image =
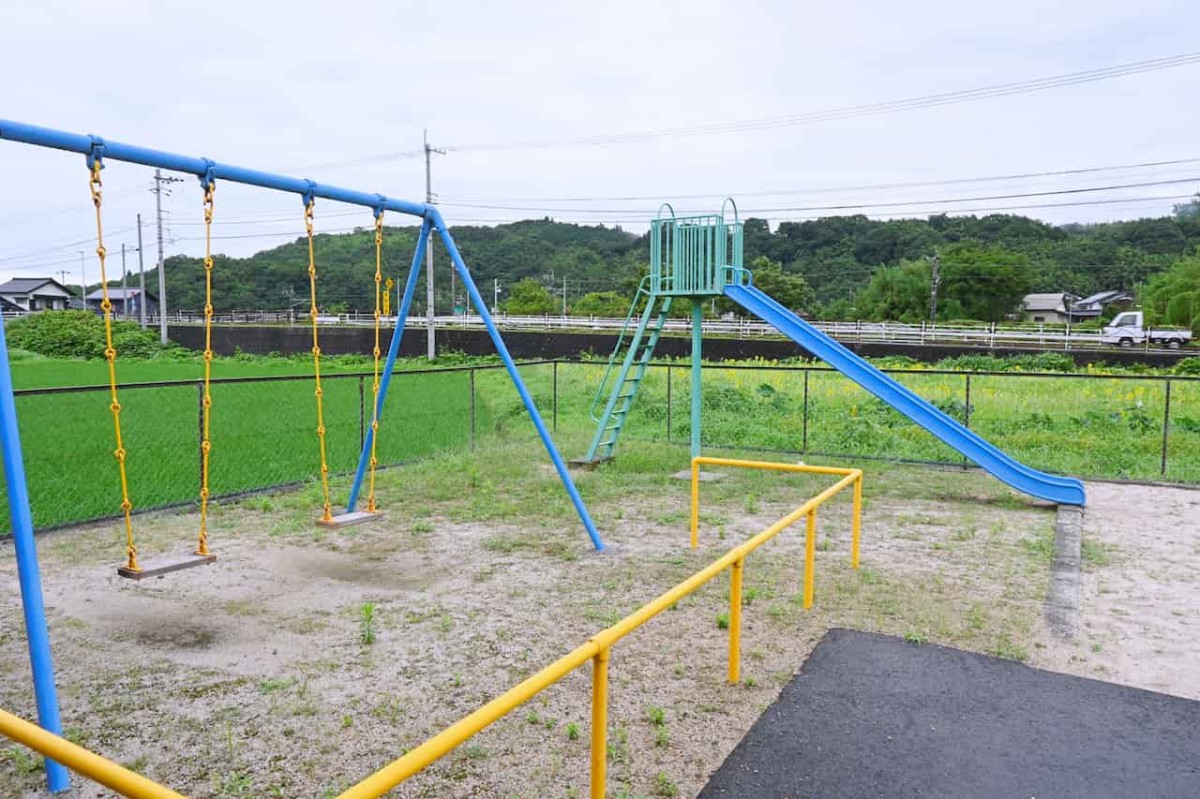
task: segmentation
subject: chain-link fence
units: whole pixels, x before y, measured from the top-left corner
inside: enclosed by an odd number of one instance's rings
[[[1183,377],[889,370],[895,378],[1002,449],[1034,468],[1086,477],[1200,483],[1200,379]],[[823,368],[724,364],[705,367],[702,401],[704,446],[802,454],[961,464],[958,454],[835,371]],[[35,525],[40,529],[113,516],[120,500],[106,387],[18,390],[17,403]],[[211,491],[218,497],[301,483],[317,476],[316,423],[312,377],[266,377],[213,380]],[[377,456],[384,466],[503,440],[537,440],[519,397],[502,365],[489,365],[396,372],[382,417]],[[120,389],[132,500],[138,510],[188,504],[197,500],[200,478],[200,382],[133,384]],[[596,362],[543,361],[518,367],[539,409],[567,457],[582,455],[594,427],[589,412],[604,366]],[[648,440],[686,445],[690,435],[690,377],[687,365],[655,364],[646,374],[616,453]],[[352,473],[371,417],[372,374],[323,375],[329,465],[334,474]],[[0,520],[8,527],[7,498],[0,497]]]

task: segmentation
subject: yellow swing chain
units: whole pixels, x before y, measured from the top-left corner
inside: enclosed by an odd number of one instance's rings
[[[203,378],[201,459],[200,520],[196,555],[209,556],[207,523],[210,492],[209,484],[211,444],[210,425],[212,400],[211,395],[211,368],[213,356],[211,345],[211,334],[213,313],[212,294],[212,282],[213,260],[211,252],[211,228],[213,217],[215,182],[210,175],[206,181],[203,204],[205,231],[205,257],[204,261],[205,279],[205,348],[203,352],[204,372]]]
[[[369,462],[369,487],[366,507],[368,512],[376,512],[375,482],[377,463],[377,447],[379,424],[379,409],[378,404],[381,385],[380,374],[382,302],[382,265],[383,213],[380,209],[375,218],[375,243],[376,265],[375,275],[374,346],[373,352],[374,364],[374,374],[371,431],[372,435],[371,454]]]
[[[96,214],[97,242],[96,253],[99,259],[100,283],[102,294],[101,308],[103,312],[106,342],[104,354],[107,361],[111,396],[110,408],[113,418],[116,447],[113,453],[119,468],[122,498],[121,509],[123,513],[126,535],[127,557],[127,568],[134,571],[140,571],[131,519],[132,504],[130,500],[126,467],[126,451],[123,444],[120,416],[121,408],[118,395],[115,364],[117,353],[113,343],[112,314],[112,304],[109,297],[106,273],[106,249],[103,244],[101,159],[93,156],[90,173],[90,188]],[[83,299],[86,309],[86,295]]]
[[[319,443],[321,464],[320,473],[323,495],[323,512],[322,521],[332,521],[332,506],[328,479],[329,471],[326,454],[326,430],[323,418],[323,390],[321,385],[320,358],[321,353],[318,335],[317,276],[314,251],[314,200],[310,198],[306,204],[304,215],[307,235],[311,306],[310,313],[312,326],[313,344],[311,352],[313,356],[317,418],[317,434]]]

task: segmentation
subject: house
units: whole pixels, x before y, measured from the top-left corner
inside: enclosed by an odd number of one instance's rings
[[[1063,293],[1040,293],[1026,295],[1022,302],[1022,321],[1064,324],[1075,320],[1071,318],[1071,305],[1077,299],[1074,295]]]
[[[68,308],[73,295],[65,286],[51,278],[15,278],[0,286],[0,298],[18,306],[22,311],[64,310]]]
[[[1046,293],[1026,295],[1022,302],[1022,321],[1064,324],[1074,324],[1101,317],[1105,305],[1116,304],[1124,310],[1133,303],[1133,297],[1125,291],[1104,291],[1082,299],[1069,293]]]
[[[131,288],[109,287],[108,292],[114,316],[128,318],[137,318],[141,314],[142,292],[137,288]],[[103,293],[101,289],[97,289],[87,294],[87,303],[90,310],[100,312]],[[145,311],[148,316],[155,316],[158,312],[158,302],[156,297],[149,292],[145,292]]]

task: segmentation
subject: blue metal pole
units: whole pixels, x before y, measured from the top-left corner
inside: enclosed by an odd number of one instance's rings
[[[105,161],[122,161],[223,180],[325,199],[423,217],[427,209],[425,204],[392,199],[383,195],[366,193],[317,183],[309,180],[289,177],[215,162],[208,159],[187,156],[106,140],[96,136],[77,134],[0,119],[0,138],[97,157]]]
[[[691,382],[691,458],[699,457],[701,453],[701,415],[702,385],[701,381],[702,335],[703,301],[701,297],[693,298],[692,313]]]
[[[0,321],[0,438],[22,603],[32,670],[39,724],[47,731],[61,736],[62,729],[37,556],[30,506],[4,329]],[[45,762],[49,790],[56,793],[68,790],[70,777],[65,767],[47,758]]]
[[[416,285],[429,236],[431,224],[427,218],[422,224],[412,264],[398,312],[396,325],[389,348],[385,365],[381,378],[378,396],[374,411],[373,421],[381,419],[384,405],[399,351],[406,320],[414,295]],[[364,442],[347,506],[347,512],[353,512],[357,506],[365,472],[369,464],[374,432],[373,425],[366,428]]]
[[[603,551],[604,544],[571,478],[566,465],[556,447],[528,391],[476,285],[442,219],[436,208],[430,208],[426,218],[432,221],[439,232],[441,239],[479,314],[516,388],[574,506],[596,550]]]

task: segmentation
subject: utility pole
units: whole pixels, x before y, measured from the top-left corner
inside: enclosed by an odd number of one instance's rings
[[[494,314],[498,313],[498,298],[501,288],[497,278],[494,278],[494,298],[492,312]]]
[[[138,242],[139,278],[139,321],[141,329],[145,329],[147,325],[146,312],[146,299],[144,267],[142,233],[142,224],[141,215],[138,213],[137,218]]]
[[[83,310],[87,310],[86,289],[85,266],[85,260],[84,251],[81,250],[77,252],[80,256],[81,268],[81,306]]]
[[[435,334],[435,309],[434,286],[433,248],[430,241],[426,248],[426,266],[427,290],[426,294],[427,340],[427,357],[431,362],[436,357]],[[423,132],[426,174],[426,204],[433,204],[434,200],[431,184],[431,155],[435,153],[444,154],[445,150],[434,148],[428,143],[427,130]],[[452,289],[451,296],[453,309],[454,281],[453,263],[451,270]]]
[[[128,302],[128,290],[126,260],[126,244],[123,242],[121,246],[122,280],[122,318],[127,320],[129,315]]]
[[[562,315],[565,319],[567,315],[567,279],[565,275],[563,278],[562,299]]]
[[[936,324],[937,314],[937,296],[940,279],[940,262],[939,255],[935,252],[931,259],[931,290],[930,313],[930,320],[931,324]]]
[[[156,197],[158,260],[159,317],[160,337],[161,343],[165,345],[168,340],[166,314],[167,307],[163,247],[162,201],[163,191],[170,191],[163,188],[164,184],[183,182],[182,179],[162,175],[160,169],[156,169],[154,178],[156,186],[152,190]]]

